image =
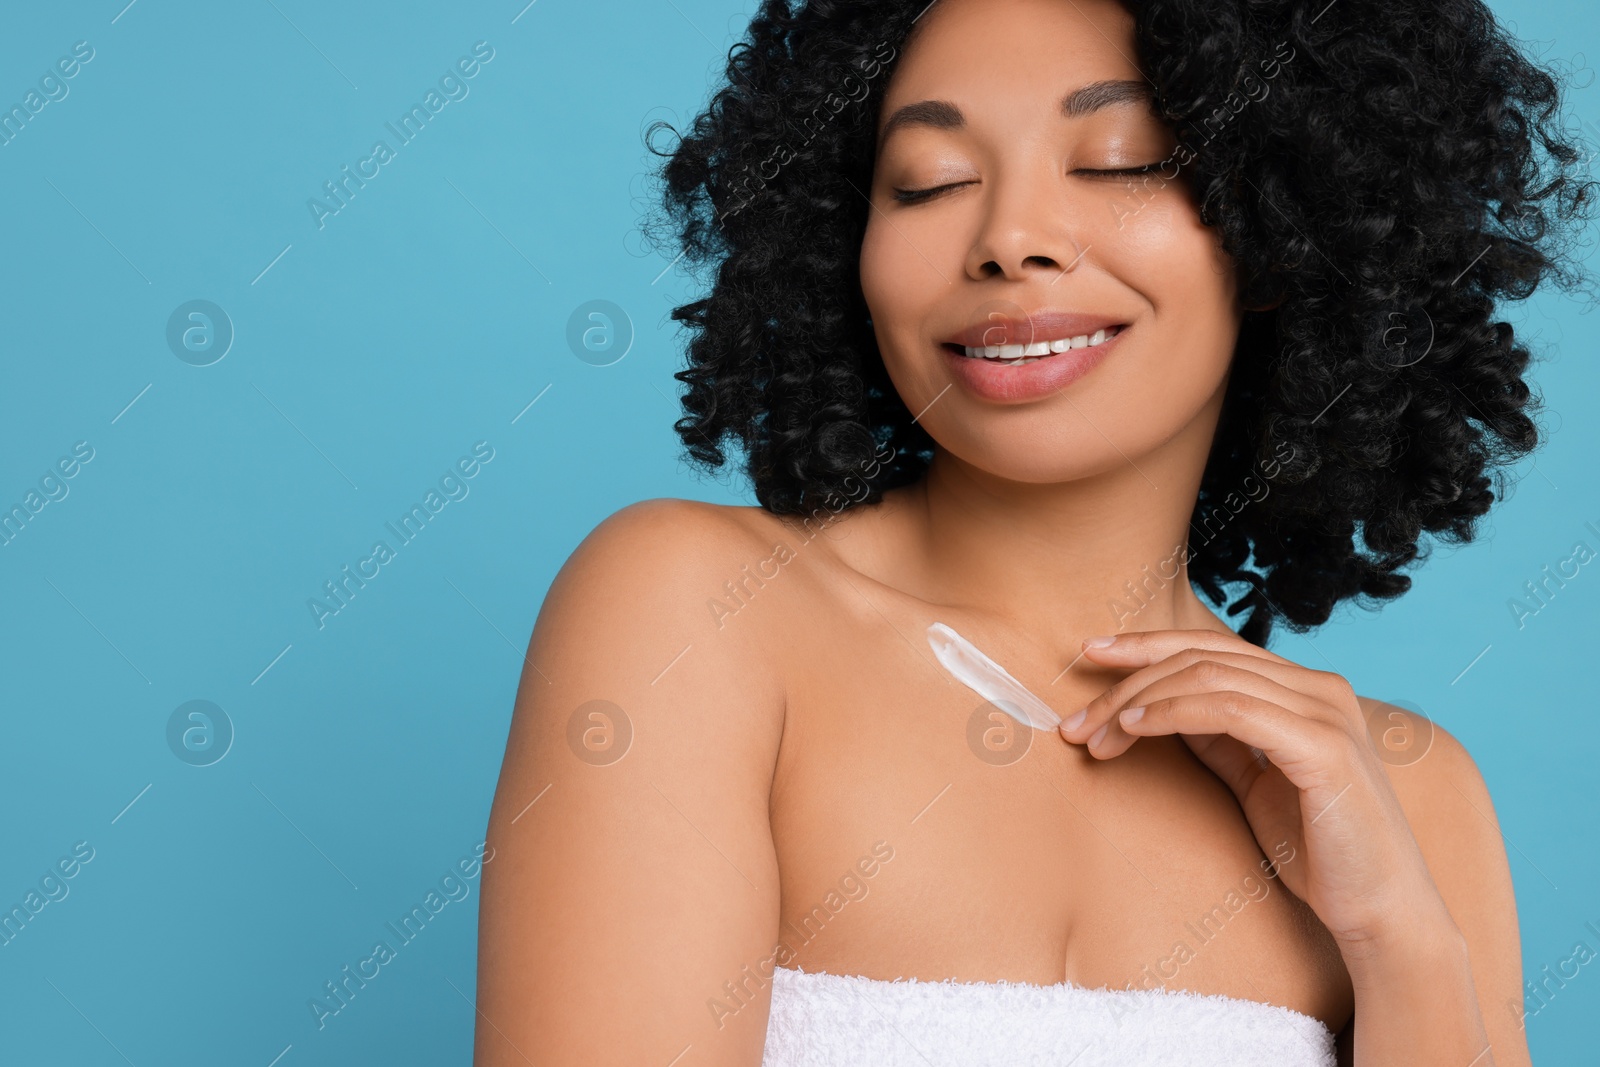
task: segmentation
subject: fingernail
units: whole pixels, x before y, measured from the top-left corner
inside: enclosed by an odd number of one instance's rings
[[[1083,643],[1085,647],[1104,647],[1112,645],[1115,640],[1115,636],[1096,636],[1085,639]]]
[[[1119,719],[1122,724],[1127,725],[1134,724],[1142,718],[1146,709],[1142,706],[1138,706],[1126,709],[1120,713]]]
[[[1088,742],[1089,747],[1094,747],[1098,746],[1105,736],[1107,732],[1109,724],[1101,726],[1091,737]]]
[[[1071,731],[1076,729],[1082,725],[1086,719],[1087,715],[1087,710],[1086,708],[1079,711],[1068,718],[1062,724],[1063,731]]]

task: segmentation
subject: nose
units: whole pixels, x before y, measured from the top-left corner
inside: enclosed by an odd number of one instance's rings
[[[984,183],[988,193],[983,214],[966,259],[965,271],[973,281],[999,277],[1020,282],[1036,271],[1049,276],[1044,280],[1053,282],[1076,265],[1088,248],[1074,235],[1079,223],[1060,176],[1034,165],[1025,173],[1014,170]]]

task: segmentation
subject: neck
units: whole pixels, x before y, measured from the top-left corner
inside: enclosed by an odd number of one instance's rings
[[[955,605],[1070,642],[1098,634],[1176,628],[1227,629],[1190,588],[1185,553],[1191,537],[1190,520],[1210,440],[1208,431],[1198,443],[1175,438],[1160,449],[1097,474],[1061,483],[1024,483],[998,478],[938,449],[923,479],[908,493],[906,515],[914,551],[906,576],[931,602]]]

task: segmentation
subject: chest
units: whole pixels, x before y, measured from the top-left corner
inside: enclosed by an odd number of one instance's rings
[[[1034,731],[1005,715],[942,670],[921,637],[927,623],[900,619],[900,625],[811,627],[794,662],[810,666],[793,674],[770,812],[782,883],[781,930],[799,968],[888,979],[903,977],[1192,990],[1286,1005],[1341,1029],[1351,1012],[1350,982],[1330,937],[1308,908],[1279,884],[1272,865],[1295,862],[1292,846],[1257,842],[1230,792],[1175,738],[1145,739],[1117,759],[1100,762],[1051,731]],[[1004,666],[1062,715],[1077,709],[1104,685],[1051,685],[1052,665],[1013,658]]]

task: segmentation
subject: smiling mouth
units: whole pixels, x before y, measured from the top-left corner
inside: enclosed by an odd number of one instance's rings
[[[1098,330],[1093,333],[1047,341],[1037,341],[1030,344],[1007,344],[973,347],[946,342],[942,347],[953,354],[1009,366],[1026,365],[1066,351],[1095,347],[1113,338],[1126,327],[1119,325]]]

